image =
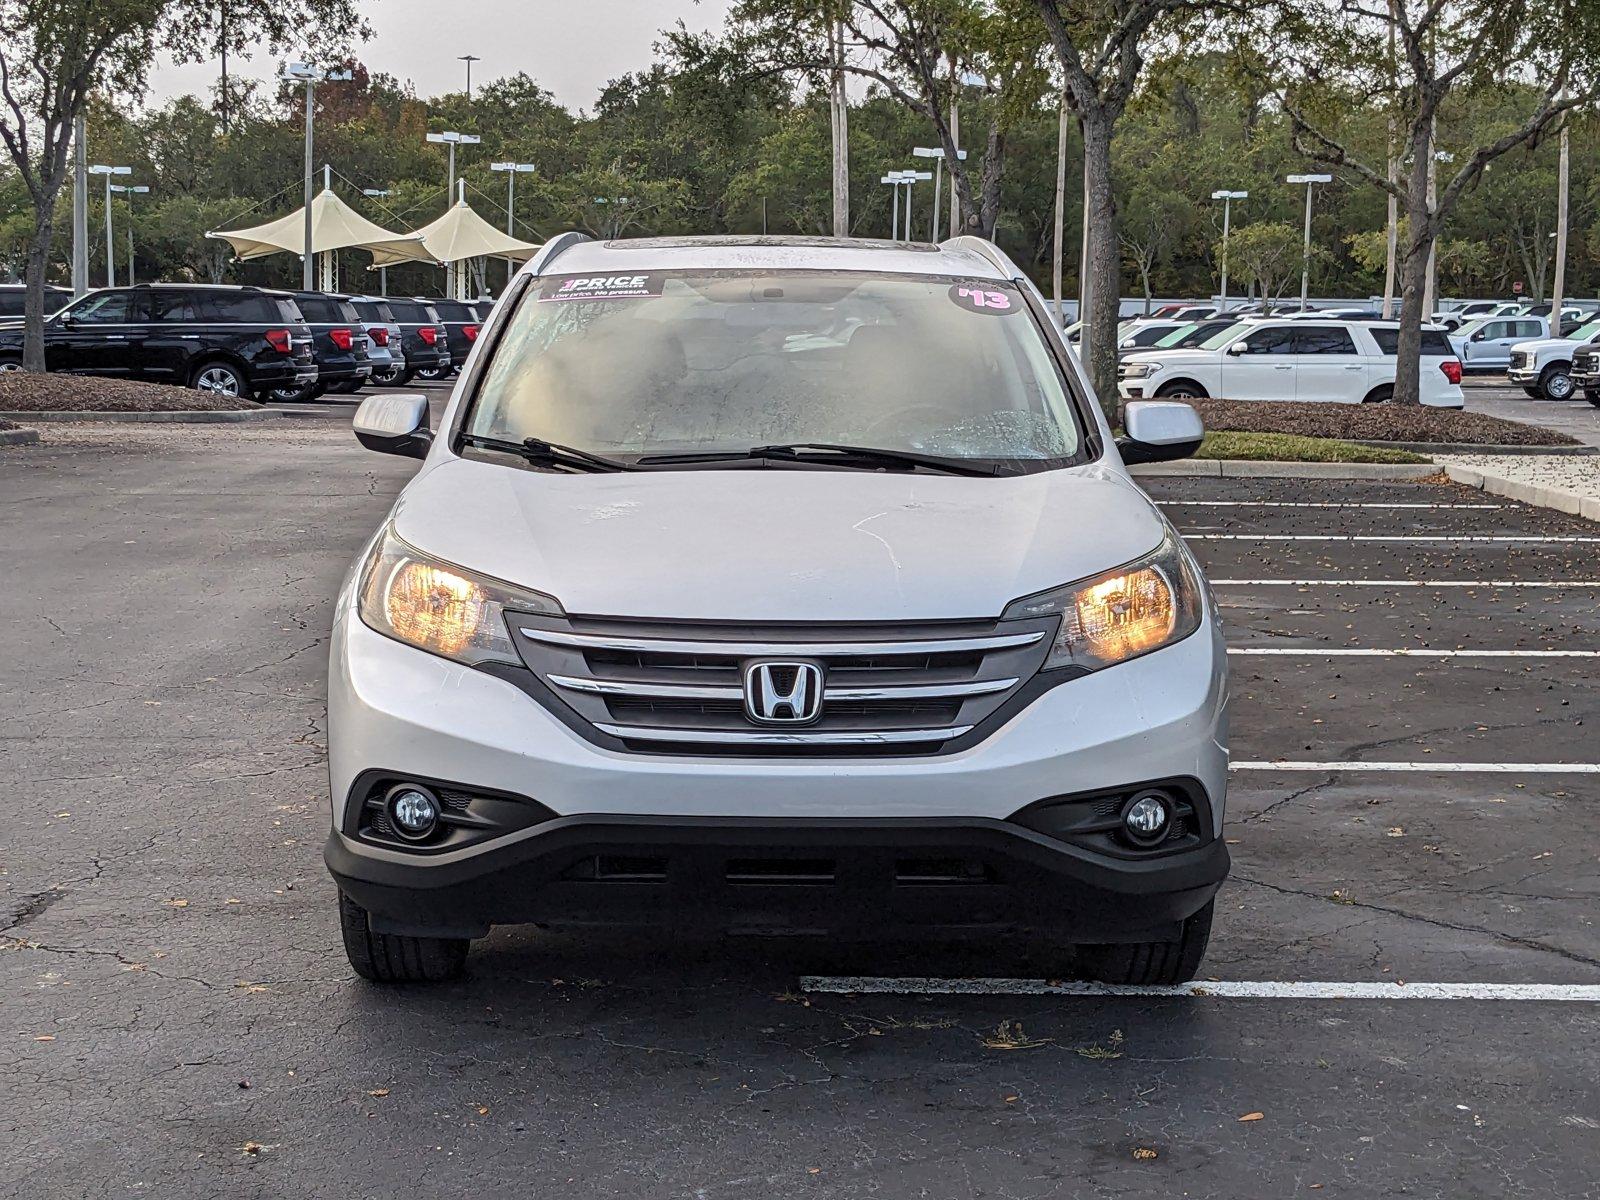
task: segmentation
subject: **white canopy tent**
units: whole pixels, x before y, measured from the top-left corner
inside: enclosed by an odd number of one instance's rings
[[[496,257],[523,263],[541,248],[540,244],[525,242],[493,227],[473,210],[462,197],[437,220],[414,231],[412,236],[420,238],[432,259],[452,266],[461,262]],[[466,278],[466,271],[451,271],[454,288],[459,291]]]
[[[386,230],[354,211],[328,187],[324,188],[312,201],[311,251],[319,257],[319,284],[326,290],[337,289],[335,250],[350,248],[370,251],[375,268],[406,262],[438,262],[418,233],[399,234]],[[304,208],[266,224],[240,230],[208,232],[207,236],[229,241],[239,259],[247,260],[284,252],[303,255],[305,246]]]

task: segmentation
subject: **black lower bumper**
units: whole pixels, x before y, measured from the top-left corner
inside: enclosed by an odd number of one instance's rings
[[[1180,854],[1137,860],[1113,860],[1000,819],[820,820],[576,816],[558,818],[455,859],[378,851],[335,831],[327,843],[324,858],[339,887],[369,912],[378,931],[425,936],[477,937],[497,923],[593,924],[872,936],[895,928],[934,932],[1024,930],[1054,932],[1076,942],[1142,942],[1175,936],[1180,923],[1208,902],[1228,872],[1229,856],[1220,838]]]

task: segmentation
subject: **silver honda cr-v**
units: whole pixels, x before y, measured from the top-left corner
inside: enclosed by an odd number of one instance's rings
[[[500,923],[656,923],[881,937],[903,931],[1042,932],[1084,977],[1131,984],[1191,978],[1207,945],[1215,893],[1225,875],[1226,657],[1213,603],[1193,557],[1123,465],[1191,454],[1202,434],[1194,410],[1178,403],[1129,403],[1116,441],[1035,289],[994,245],[969,237],[935,245],[817,239],[699,238],[598,242],[563,234],[528,262],[476,342],[435,436],[421,397],[373,396],[355,417],[362,444],[424,461],[354,565],[337,603],[329,679],[332,828],[326,850],[352,966],[371,980],[438,979],[460,970],[470,941]]]

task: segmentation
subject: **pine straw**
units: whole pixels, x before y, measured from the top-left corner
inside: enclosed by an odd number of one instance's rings
[[[112,412],[204,411],[253,409],[261,407],[248,398],[219,396],[187,387],[53,373],[8,372],[0,375],[0,412],[59,411]]]
[[[1466,411],[1388,404],[1357,405],[1269,401],[1247,402],[1208,399],[1193,401],[1207,430],[1288,434],[1309,437],[1392,442],[1492,445],[1552,446],[1577,444],[1574,438],[1550,429]]]

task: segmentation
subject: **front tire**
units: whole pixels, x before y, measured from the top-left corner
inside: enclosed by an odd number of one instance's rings
[[[1159,388],[1155,394],[1156,398],[1161,399],[1183,400],[1204,399],[1208,398],[1208,394],[1204,387],[1190,380],[1176,380],[1168,383]]]
[[[1571,399],[1576,388],[1570,373],[1570,367],[1558,363],[1547,367],[1541,375],[1539,385],[1539,393],[1544,399],[1552,401],[1565,401]]]
[[[1363,399],[1363,403],[1389,403],[1393,398],[1394,389],[1392,385],[1380,385],[1369,392]]]
[[[0,356],[0,374],[21,372],[23,370],[21,356],[8,354]]]
[[[470,944],[469,939],[416,937],[381,933],[371,930],[368,912],[341,891],[339,899],[339,917],[346,953],[351,966],[361,978],[380,983],[410,983],[439,982],[454,978],[462,972]]]
[[[1207,949],[1214,911],[1214,900],[1184,921],[1178,941],[1084,945],[1077,947],[1077,960],[1080,973],[1090,980],[1117,985],[1172,985],[1193,980]]]

